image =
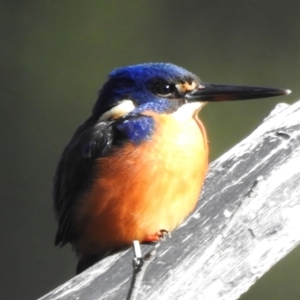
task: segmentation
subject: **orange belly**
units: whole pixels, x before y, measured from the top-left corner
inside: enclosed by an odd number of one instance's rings
[[[122,248],[131,245],[133,240],[145,241],[150,236],[161,230],[170,231],[177,227],[194,208],[198,199],[208,166],[208,149],[205,131],[201,122],[197,118],[178,121],[172,115],[160,114],[153,114],[156,126],[155,132],[150,140],[144,142],[137,146],[130,143],[119,149],[110,156],[98,159],[98,173],[92,187],[82,200],[78,212],[77,221],[79,236],[77,247],[79,252],[87,255],[92,254],[101,254],[109,250]]]

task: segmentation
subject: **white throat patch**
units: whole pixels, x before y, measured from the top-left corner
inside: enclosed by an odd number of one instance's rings
[[[179,121],[183,121],[187,120],[191,118],[202,109],[202,107],[207,103],[205,102],[190,102],[192,103],[187,103],[181,106],[178,110],[173,113],[172,114],[173,117]]]

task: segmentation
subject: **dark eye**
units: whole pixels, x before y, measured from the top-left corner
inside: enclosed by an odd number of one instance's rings
[[[169,96],[173,94],[176,90],[175,85],[173,84],[160,83],[154,86],[153,92],[158,95]]]

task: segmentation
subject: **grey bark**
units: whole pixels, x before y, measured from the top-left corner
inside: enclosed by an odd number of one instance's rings
[[[229,300],[236,299],[277,262],[299,244],[300,234],[300,101],[290,106],[281,103],[252,134],[211,164],[200,201],[194,213],[165,241],[161,242],[150,262],[142,268],[144,275],[140,285],[136,284],[134,292],[139,300],[176,299]],[[51,292],[40,299],[44,300],[55,299],[126,299],[132,275],[132,249],[104,259],[94,266]],[[143,251],[146,252],[154,246],[142,245]]]

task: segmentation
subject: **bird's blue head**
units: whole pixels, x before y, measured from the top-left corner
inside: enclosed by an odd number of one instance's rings
[[[196,76],[190,72],[178,66],[168,63],[148,63],[119,68],[114,70],[110,73],[109,78],[102,88],[97,102],[94,107],[93,111],[93,115],[98,117],[114,107],[120,104],[125,100],[131,100],[137,113],[146,110],[152,110],[159,113],[171,112],[175,110],[184,103],[183,96],[188,92],[198,87],[200,82]]]
[[[291,91],[286,90],[267,88],[227,85],[205,84],[200,82],[199,78],[190,72],[178,66],[168,63],[147,63],[120,68],[116,69],[110,73],[108,81],[103,86],[100,92],[99,97],[93,109],[92,116],[94,120],[106,121],[107,120],[118,120],[117,128],[127,137],[132,141],[138,143],[150,137],[153,132],[155,125],[150,116],[143,116],[143,112],[148,111],[152,111],[158,113],[172,113],[189,102],[210,101],[239,100],[261,98],[287,94]]]

